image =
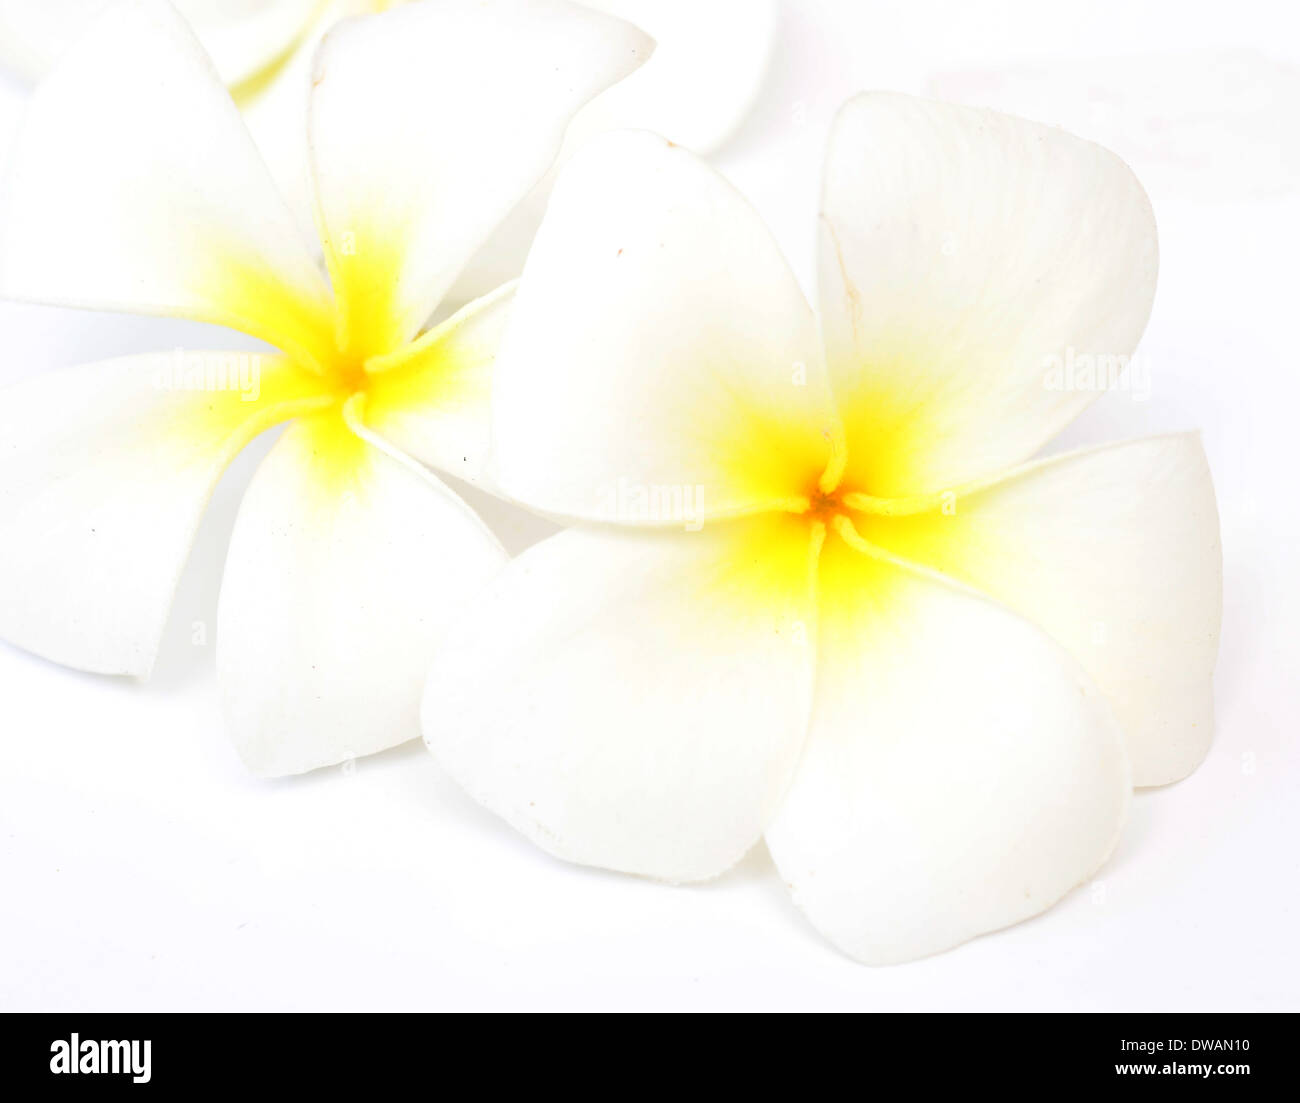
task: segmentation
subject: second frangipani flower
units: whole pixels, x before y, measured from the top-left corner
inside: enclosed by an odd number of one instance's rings
[[[0,418],[0,635],[48,658],[94,672],[148,674],[158,648],[173,591],[209,494],[234,454],[265,428],[295,418],[256,473],[232,535],[218,613],[218,670],[230,728],[243,759],[260,774],[291,774],[417,738],[419,697],[434,640],[459,600],[499,569],[505,554],[476,516],[421,463],[478,482],[487,445],[491,364],[512,289],[508,286],[421,333],[468,258],[550,165],[572,112],[648,57],[653,44],[628,23],[556,0],[438,0],[340,24],[326,37],[316,61],[309,127],[318,221],[331,281],[326,283],[211,64],[178,14],[161,0],[131,0],[105,14],[35,93],[14,160],[0,248],[0,294],[29,301],[174,316],[225,325],[270,342],[283,353],[258,356],[258,372],[231,371],[232,353],[137,356],[44,375],[5,393]]]
[[[764,836],[781,874],[817,928],[852,956],[877,964],[919,957],[1039,913],[1096,871],[1118,841],[1132,786],[1167,783],[1193,770],[1209,745],[1221,588],[1216,503],[1198,437],[1159,437],[1025,463],[1098,393],[1049,385],[1050,363],[1072,352],[1127,357],[1143,331],[1156,287],[1156,230],[1147,198],[1131,172],[1108,151],[1055,130],[988,112],[888,95],[864,95],[845,105],[833,130],[825,171],[819,266],[821,327],[754,211],[700,160],[652,135],[628,132],[596,141],[563,174],[524,275],[495,371],[494,420],[498,485],[530,507],[580,523],[515,560],[451,631],[434,665],[424,704],[425,738],[467,790],[559,857],[682,882],[719,875]]]

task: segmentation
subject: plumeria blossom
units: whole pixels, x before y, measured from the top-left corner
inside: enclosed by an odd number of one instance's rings
[[[702,153],[716,149],[737,129],[757,95],[776,34],[777,0],[581,0],[584,6],[622,18],[645,30],[659,45],[652,60],[629,78],[606,90],[577,113],[565,150],[573,150],[589,137],[614,127],[647,127]],[[280,189],[307,231],[312,225],[313,192],[310,156],[301,122],[310,94],[313,60],[322,36],[344,18],[395,9],[410,0],[173,0],[190,23],[236,101]],[[0,0],[0,64],[30,80],[42,76],[113,0]],[[449,302],[461,304],[517,276],[541,218],[553,179],[548,173],[502,223],[447,295]]]
[[[422,709],[426,741],[465,788],[555,856],[677,882],[717,876],[761,839],[814,925],[847,953],[872,964],[914,959],[1039,913],[1092,874],[1117,844],[1133,784],[1158,785],[1188,774],[1207,752],[1221,589],[1216,503],[1198,436],[1174,435],[1031,460],[1098,392],[1047,385],[1048,366],[1071,351],[1122,356],[1134,349],[1153,301],[1158,256],[1152,210],[1137,180],[1112,153],[1059,131],[984,110],[874,93],[849,101],[834,125],[825,168],[819,259],[820,325],[754,211],[698,158],[649,133],[602,137],[565,169],[525,270],[494,374],[495,465],[501,489],[534,509],[579,522],[514,560],[439,645]]]
[[[0,410],[0,635],[38,654],[87,671],[147,675],[155,658],[175,585],[209,495],[233,455],[268,426],[292,420],[248,487],[232,536],[219,604],[217,663],[228,723],[242,758],[260,774],[296,773],[417,737],[419,696],[434,640],[462,596],[491,576],[505,559],[501,547],[463,502],[423,465],[481,484],[492,360],[513,289],[509,286],[420,332],[466,259],[551,162],[570,114],[649,55],[652,43],[632,25],[558,0],[435,0],[339,25],[325,40],[317,60],[310,126],[319,226],[330,279],[319,270],[218,77],[181,17],[161,0],[133,0],[107,13],[34,94],[6,195],[0,293],[29,301],[175,316],[233,327],[279,348],[248,363],[238,353],[202,352],[136,356],[42,375],[5,392]]]

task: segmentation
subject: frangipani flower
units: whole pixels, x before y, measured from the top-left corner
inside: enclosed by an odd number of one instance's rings
[[[715,150],[737,129],[757,95],[776,34],[776,0],[579,0],[585,6],[624,19],[647,31],[659,45],[654,58],[631,78],[603,92],[578,113],[566,149],[573,149],[593,135],[615,127],[647,127],[704,154]],[[313,200],[309,154],[301,121],[309,99],[313,59],[322,36],[342,19],[398,8],[410,0],[175,0],[233,95],[271,173],[305,229],[310,228]],[[45,74],[111,0],[0,0],[0,64],[32,80]],[[495,231],[461,281],[447,293],[449,302],[463,303],[517,276],[540,220],[553,178],[546,176]]]
[[[489,230],[549,166],[571,112],[647,57],[652,44],[630,24],[557,0],[440,0],[341,25],[326,38],[317,62],[310,126],[321,235],[334,291],[316,266],[229,98],[183,20],[162,0],[134,0],[107,13],[34,95],[9,184],[0,250],[0,293],[29,301],[177,316],[239,328],[281,349],[252,363],[218,352],[138,356],[47,374],[8,390],[0,401],[0,636],[48,658],[89,671],[147,675],[155,657],[175,585],[208,497],[231,457],[268,426],[295,419],[258,469],[242,505],[230,546],[218,613],[217,665],[229,726],[243,759],[260,774],[293,773],[384,748],[417,736],[419,696],[434,640],[460,598],[497,571],[505,555],[479,519],[421,463],[481,483],[492,359],[512,290],[508,286],[420,334],[443,293]]]
[[[535,509],[583,522],[524,553],[487,587],[439,646],[422,709],[426,741],[448,770],[475,796],[558,857],[681,882],[723,872],[761,838],[811,921],[843,951],[872,964],[914,959],[1041,912],[1094,872],[1117,843],[1132,786],[1168,783],[1192,770],[1208,749],[1221,588],[1216,506],[1205,458],[1195,434],[1162,437],[1025,462],[1097,395],[1045,385],[1045,365],[1070,351],[1127,356],[1145,328],[1158,265],[1153,215],[1139,183],[1113,154],[1062,132],[1001,115],[892,95],[861,95],[842,108],[826,156],[820,247],[820,327],[776,247],[747,203],[695,157],[649,133],[600,138],[564,171],[525,271],[494,375],[495,457],[500,488]]]

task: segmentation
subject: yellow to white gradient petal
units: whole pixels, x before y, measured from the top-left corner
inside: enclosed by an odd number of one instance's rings
[[[510,313],[515,286],[511,283],[472,303],[390,356],[369,360],[365,420],[372,429],[417,460],[480,486],[491,486],[487,472],[491,437],[490,411],[494,360]]]
[[[1157,263],[1156,228],[1148,199],[1131,171],[1111,152],[1056,129],[991,112],[896,95],[870,94],[852,99],[840,110],[831,135],[824,173],[819,252],[819,291],[829,369],[850,443],[849,477],[869,494],[892,497],[936,492],[993,473],[1029,458],[1101,392],[1052,386],[1051,366],[1071,353],[1126,360],[1145,327],[1154,294]]]
[[[1029,464],[970,494],[952,494],[945,508],[907,517],[869,516],[860,527],[867,539],[913,562],[925,564],[972,585],[1042,626],[1071,653],[1111,702],[1123,728],[1136,784],[1161,785],[1190,774],[1208,750],[1213,729],[1212,673],[1216,660],[1222,600],[1221,557],[1216,504],[1208,466],[1198,436],[1183,434],[1112,445]]]
[[[757,840],[787,785],[800,750],[811,695],[815,648],[809,533],[781,516],[713,524],[689,540],[670,533],[573,529],[523,553],[449,631],[430,674],[423,710],[424,736],[443,764],[465,788],[544,848],[566,859],[683,882],[717,875],[738,860]]]
[[[189,352],[130,357],[48,373],[6,390],[0,403],[0,575],[5,589],[0,608],[0,636],[46,657],[95,672],[147,675],[152,667],[174,590],[210,494],[228,463],[254,436],[274,424],[322,405],[314,380],[282,358],[243,353]]]
[[[546,170],[556,155],[569,116],[600,90],[628,74],[651,55],[652,42],[628,23],[559,0],[489,0],[480,3],[420,4],[400,7],[380,17],[343,23],[328,34],[316,59],[310,132],[320,226],[330,270],[342,301],[340,346],[361,357],[387,353],[416,334],[475,249]]]
[[[268,776],[295,773],[384,749],[416,736],[422,683],[434,642],[453,619],[457,606],[498,570],[506,559],[497,542],[462,502],[428,475],[389,456],[355,434],[336,409],[303,419],[292,425],[260,467],[242,503],[228,555],[219,608],[217,662],[228,725],[240,755],[252,771]]]
[[[791,790],[765,836],[778,870],[815,926],[844,951],[867,963],[886,964],[927,955],[1040,912],[1095,872],[1118,841],[1131,785],[1120,732],[1104,699],[1062,650],[1030,624],[979,596],[863,554],[841,540],[829,540],[822,559],[817,693],[806,748]]]
[[[12,156],[12,173],[0,212],[0,295],[65,306],[180,316],[241,329],[306,359],[323,356],[331,344],[332,313],[329,291],[228,96],[184,21],[164,3],[136,2],[114,7],[102,16],[33,95]]]
[[[702,515],[717,517],[774,507],[807,495],[831,459],[838,431],[813,315],[776,245],[746,200],[692,154],[646,132],[620,132],[597,139],[572,160],[560,180],[515,298],[512,322],[498,354],[493,416],[497,475],[504,491],[546,512],[587,519],[680,522],[680,516],[629,516],[627,498],[688,489],[697,496]]]

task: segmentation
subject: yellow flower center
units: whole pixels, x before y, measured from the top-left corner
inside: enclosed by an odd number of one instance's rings
[[[822,526],[826,533],[838,535],[859,550],[866,550],[870,542],[866,535],[888,527],[890,520],[944,512],[949,505],[955,505],[955,495],[950,493],[894,498],[876,497],[844,481],[849,468],[847,447],[843,441],[836,441],[831,457],[825,469],[810,486],[804,496],[790,500],[786,508],[815,527]]]
[[[323,376],[331,390],[335,391],[345,400],[355,394],[363,392],[367,389],[370,377],[363,360],[340,353],[337,357],[322,365]]]
[[[730,585],[732,591],[780,603],[811,585],[822,617],[848,615],[847,610],[862,610],[865,605],[881,610],[892,600],[898,560],[944,570],[950,527],[956,523],[957,493],[952,491],[906,497],[879,497],[860,489],[872,464],[850,464],[846,442],[836,439],[822,473],[809,477],[804,493],[788,499],[750,530],[749,542],[735,550],[736,563],[752,565],[749,588]]]

